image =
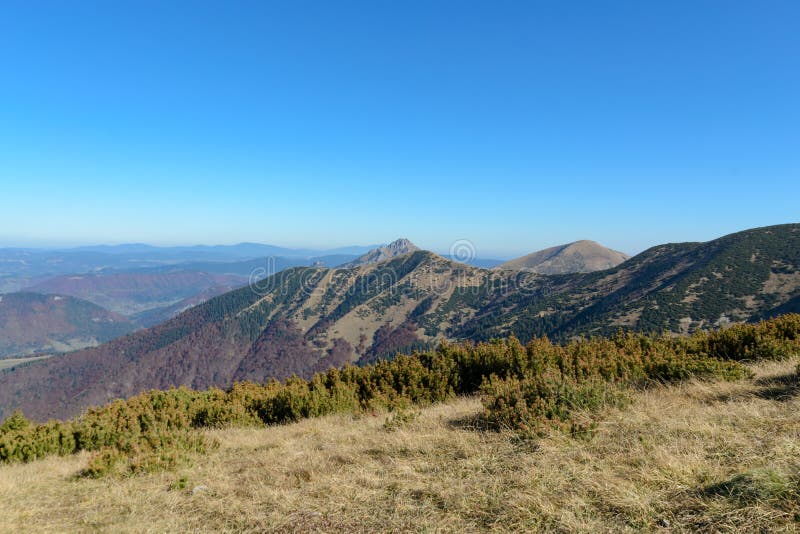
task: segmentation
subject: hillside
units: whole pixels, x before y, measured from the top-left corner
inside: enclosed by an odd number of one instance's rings
[[[687,243],[660,245],[647,250],[613,269],[581,275],[554,277],[555,286],[546,294],[532,298],[511,294],[497,301],[480,313],[461,335],[483,339],[512,331],[523,338],[546,334],[561,339],[580,334],[608,334],[622,328],[644,331],[686,333],[736,322],[748,321],[791,311],[800,293],[800,224],[789,224],[743,231],[704,243]],[[512,310],[504,316],[505,325],[497,321],[497,309]]]
[[[176,316],[190,308],[229,291],[230,287],[217,286],[213,286],[198,293],[178,301],[173,304],[147,309],[129,316],[130,320],[134,322],[137,326],[147,328],[164,322]]]
[[[526,271],[550,275],[572,273],[585,273],[613,268],[629,259],[628,255],[605,247],[593,241],[584,240],[553,247],[532,253],[528,255],[508,261],[499,265],[498,269]]]
[[[598,417],[602,421],[588,437],[553,431],[535,440],[521,440],[514,433],[485,431],[476,423],[483,408],[476,398],[461,398],[411,412],[406,418],[382,411],[366,415],[334,415],[281,426],[208,430],[202,432],[219,447],[204,453],[193,453],[187,462],[170,471],[94,479],[76,476],[86,467],[87,455],[53,457],[22,465],[0,466],[0,531],[67,532],[90,530],[122,532],[250,531],[265,532],[318,531],[332,532],[417,531],[457,532],[496,531],[618,532],[623,531],[791,532],[797,529],[799,484],[795,437],[800,431],[800,400],[791,362],[754,365],[755,377],[738,382],[696,382],[638,392],[627,407],[605,408]]]
[[[740,232],[706,243],[669,244],[652,248],[613,269],[593,273],[547,276],[532,273],[476,269],[422,250],[350,269],[293,268],[248,287],[219,296],[155,327],[126,336],[98,347],[0,374],[0,416],[19,406],[36,419],[76,415],[82,408],[149,389],[183,385],[199,388],[230,386],[235,380],[263,381],[271,377],[304,376],[349,362],[365,363],[400,352],[429,347],[444,339],[482,340],[514,334],[524,341],[543,334],[561,341],[580,334],[608,334],[620,329],[681,333],[768,316],[792,304],[800,293],[800,225],[783,225]]]
[[[0,295],[0,358],[38,353],[61,352],[94,346],[134,330],[134,325],[125,318],[89,302],[68,296],[58,295],[45,295],[22,292]]]

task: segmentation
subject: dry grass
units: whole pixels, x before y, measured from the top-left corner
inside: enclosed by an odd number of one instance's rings
[[[177,471],[125,478],[81,479],[74,477],[87,461],[86,455],[0,467],[0,531],[70,531],[149,532],[180,531],[447,531],[451,532],[540,530],[573,532],[636,531],[795,531],[800,529],[800,496],[797,492],[800,458],[800,399],[793,363],[772,363],[755,366],[756,378],[738,383],[692,383],[640,393],[627,409],[605,411],[594,435],[577,439],[558,432],[535,442],[520,441],[511,434],[480,431],[470,425],[481,404],[472,398],[424,409],[414,417],[398,418],[388,426],[386,414],[358,418],[333,416],[280,427],[209,431],[221,447]]]

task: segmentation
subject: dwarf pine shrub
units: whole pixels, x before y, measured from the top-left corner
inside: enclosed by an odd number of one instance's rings
[[[226,391],[216,388],[200,392],[181,387],[163,391],[152,391],[87,410],[83,415],[70,421],[33,424],[17,411],[0,425],[0,462],[26,462],[50,455],[67,455],[83,450],[95,451],[86,474],[93,477],[110,473],[129,474],[173,466],[188,454],[215,446],[193,430],[201,428],[282,424],[333,413],[351,413],[379,409],[401,410],[442,401],[457,395],[482,394],[486,420],[498,427],[512,428],[533,435],[553,426],[568,429],[582,428],[583,423],[575,421],[575,414],[589,412],[605,405],[624,402],[628,389],[690,378],[736,380],[751,374],[740,362],[761,359],[782,359],[800,353],[800,315],[794,314],[750,325],[736,325],[726,329],[681,338],[624,333],[607,338],[576,339],[560,346],[542,337],[524,345],[513,337],[481,343],[443,343],[438,349],[384,360],[362,367],[350,366],[321,373],[308,380],[293,377],[282,382],[271,380],[264,384],[238,383]]]

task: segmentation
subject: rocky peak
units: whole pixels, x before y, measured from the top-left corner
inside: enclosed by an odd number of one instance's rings
[[[345,265],[344,267],[353,267],[386,261],[396,257],[412,253],[420,249],[409,240],[405,238],[400,238],[386,245],[382,246],[372,250],[360,257]]]

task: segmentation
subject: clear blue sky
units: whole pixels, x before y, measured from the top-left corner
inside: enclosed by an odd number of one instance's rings
[[[796,1],[577,2],[555,1],[172,2],[45,2],[25,0],[0,5],[0,245],[147,242],[157,244],[228,243],[254,241],[297,246],[331,246],[385,242],[404,235],[426,248],[445,251],[454,239],[471,239],[482,256],[509,255],[587,237],[630,253],[666,241],[703,240],[748,227],[800,221],[800,4]]]

